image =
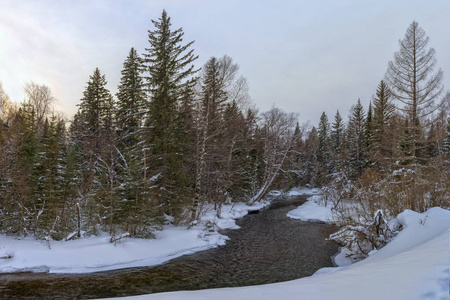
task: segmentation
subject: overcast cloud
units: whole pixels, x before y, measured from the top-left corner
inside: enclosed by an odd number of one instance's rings
[[[205,1],[198,0],[180,1],[52,1],[2,0],[0,4],[0,79],[6,91],[15,102],[23,100],[23,85],[28,81],[49,85],[58,99],[58,109],[72,117],[89,77],[97,66],[106,75],[109,89],[115,94],[123,62],[132,46],[142,53],[147,45],[147,29],[153,29],[150,19],[157,19],[164,7],[171,18],[174,28],[183,27],[186,41],[195,40],[194,49],[200,57],[196,64],[200,67],[209,57],[229,54],[240,66],[240,73],[248,78],[250,94],[255,104],[263,112],[274,104],[285,110],[300,113],[301,123],[310,119],[315,126],[323,110],[331,119],[339,107],[344,116],[359,97],[366,107],[379,82],[383,78],[388,62],[398,48],[398,40],[403,38],[409,24],[416,19],[430,38],[430,46],[436,48],[438,65],[443,71],[446,90],[450,89],[450,1],[413,1],[409,0],[347,1]]]

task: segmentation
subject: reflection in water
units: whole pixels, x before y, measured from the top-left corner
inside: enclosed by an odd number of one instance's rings
[[[260,212],[251,214],[238,221],[239,230],[229,230],[222,232],[230,238],[224,246],[177,258],[163,265],[152,267],[134,268],[86,274],[5,274],[0,276],[0,299],[29,299],[78,299],[125,296],[168,291],[254,285],[290,280],[312,275],[319,268],[332,266],[331,256],[337,252],[338,248],[333,242],[325,241],[326,237],[336,229],[332,225],[304,222],[286,217],[286,213],[304,202],[307,196],[274,201],[271,206]]]

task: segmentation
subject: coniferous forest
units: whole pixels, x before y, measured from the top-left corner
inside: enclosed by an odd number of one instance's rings
[[[417,22],[412,22],[388,65],[385,77],[373,89],[373,96],[367,108],[356,98],[346,121],[348,107],[344,107],[333,116],[321,115],[319,124],[312,126],[299,124],[295,113],[285,112],[276,107],[261,113],[251,104],[246,79],[239,72],[239,65],[230,56],[212,57],[201,67],[196,65],[195,43],[183,39],[183,30],[173,28],[169,17],[164,10],[148,32],[148,47],[140,54],[132,47],[124,60],[118,92],[114,95],[107,88],[107,75],[97,68],[89,76],[78,106],[78,111],[70,122],[52,108],[55,100],[50,87],[30,82],[24,88],[27,99],[19,104],[10,100],[0,85],[0,230],[5,233],[24,236],[33,235],[40,239],[69,239],[105,231],[112,235],[125,234],[133,237],[150,238],[171,215],[174,224],[195,224],[207,204],[219,211],[224,202],[258,202],[272,189],[288,190],[296,186],[322,187],[326,200],[338,205],[342,201],[353,198],[358,204],[358,220],[351,218],[349,212],[341,211],[342,224],[359,223],[362,217],[370,220],[379,208],[392,217],[407,208],[422,212],[433,206],[450,207],[450,95],[441,84],[443,76],[426,33]]]

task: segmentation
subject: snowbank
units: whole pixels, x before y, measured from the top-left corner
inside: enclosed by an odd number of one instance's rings
[[[235,220],[244,216],[251,210],[259,210],[270,202],[261,202],[251,206],[240,203],[233,205],[224,205],[219,217],[209,206],[198,225],[188,229],[182,226],[178,227],[171,225],[164,226],[164,230],[155,232],[156,239],[142,239],[128,238],[116,244],[110,243],[108,233],[98,236],[88,237],[70,241],[51,241],[49,249],[47,243],[36,240],[32,237],[21,239],[0,235],[0,257],[12,257],[7,259],[0,259],[0,273],[28,271],[37,272],[66,273],[86,273],[123,268],[158,265],[176,257],[223,245],[228,238],[218,233],[217,229],[240,228],[236,225]]]
[[[321,190],[317,188],[311,189],[303,187],[298,187],[300,188],[293,188],[286,193],[286,196],[289,197],[294,197],[304,195],[313,195],[320,194],[321,192]],[[268,193],[269,196],[281,196],[283,193],[283,191],[275,190],[273,190]]]
[[[449,298],[449,230],[450,211],[439,208],[433,208],[421,214],[410,211],[406,211],[399,215],[398,219],[404,228],[392,241],[383,248],[373,253],[366,259],[347,267],[329,268],[320,271],[314,276],[286,282],[258,286],[190,291],[173,292],[121,298],[129,300],[159,299],[164,300],[187,299],[214,299],[218,300],[239,299],[297,299],[322,300],[326,299],[341,300],[355,299],[376,300],[380,299],[399,300],[416,300],[434,299],[443,300]]]
[[[321,197],[320,195],[315,195],[308,198],[307,202],[295,209],[289,212],[288,212],[287,216],[294,219],[298,219],[304,221],[331,222],[332,218],[331,203],[327,207],[317,204]]]

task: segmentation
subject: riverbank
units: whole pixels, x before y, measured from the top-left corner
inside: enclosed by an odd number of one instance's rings
[[[125,300],[172,300],[179,299],[192,300],[213,299],[217,300],[240,299],[298,299],[321,300],[326,299],[341,300],[355,299],[376,300],[380,299],[401,300],[426,300],[434,299],[441,300],[448,299],[449,291],[449,230],[450,211],[439,208],[433,208],[422,214],[407,210],[400,214],[397,218],[403,227],[402,231],[389,243],[382,249],[372,252],[367,259],[346,267],[328,268],[322,269],[313,276],[285,282],[266,285],[231,288],[173,292],[121,298]]]
[[[217,213],[212,206],[206,208],[197,225],[192,227],[184,226],[165,225],[162,231],[155,231],[156,239],[146,239],[126,238],[116,243],[110,243],[110,234],[104,233],[97,236],[91,236],[69,241],[40,241],[31,236],[24,238],[20,238],[0,235],[0,273],[35,272],[64,273],[87,273],[125,268],[158,265],[176,257],[216,247],[226,242],[227,236],[220,234],[218,230],[239,228],[234,221],[245,216],[250,211],[258,210],[268,205],[270,201],[262,201],[250,206],[243,203],[229,204],[223,205],[221,212]]]
[[[163,264],[150,267],[127,268],[100,272],[77,274],[19,273],[1,274],[0,279],[0,299],[87,299],[113,297],[186,290],[257,285],[287,281],[313,275],[318,269],[334,266],[330,257],[338,251],[337,245],[325,238],[337,230],[335,226],[295,220],[286,217],[287,213],[305,202],[308,195],[292,197],[274,197],[270,205],[261,210],[253,212],[235,222],[240,228],[219,231],[229,237],[225,245],[175,258]]]
[[[32,237],[20,238],[0,235],[0,273],[38,272],[53,273],[87,273],[127,268],[159,265],[177,257],[217,247],[226,243],[228,237],[219,233],[219,230],[232,229],[237,229],[236,220],[241,218],[250,212],[259,210],[270,204],[268,199],[251,205],[243,203],[224,204],[219,214],[212,206],[206,207],[196,226],[176,226],[169,224],[165,225],[162,231],[155,231],[156,239],[144,239],[126,238],[116,243],[110,243],[110,235],[104,232],[98,236],[83,237],[77,240],[63,241],[39,241]],[[286,196],[296,196],[317,193],[317,190],[301,189],[293,189]],[[268,196],[273,199],[282,194],[278,191],[272,191]]]

